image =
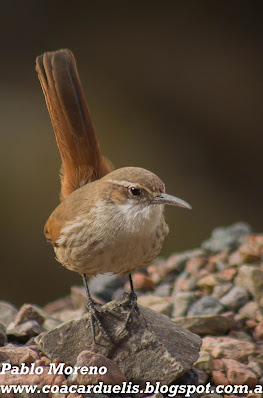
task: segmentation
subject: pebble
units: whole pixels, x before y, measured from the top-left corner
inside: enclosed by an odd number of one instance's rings
[[[205,315],[203,316],[192,316],[180,317],[173,319],[175,323],[189,330],[193,333],[195,333],[201,336],[210,335],[221,335],[225,333],[230,330],[231,326],[231,319],[225,316],[221,315]]]
[[[170,316],[173,306],[170,299],[163,297],[159,297],[155,295],[149,294],[145,295],[143,295],[139,297],[138,298],[138,304],[151,309],[154,311],[158,312],[165,315]]]
[[[150,277],[142,273],[137,272],[139,273],[133,273],[133,281],[134,289],[137,290],[143,290],[141,291],[151,290],[154,288],[154,284]],[[124,287],[126,290],[130,290],[130,284],[128,281],[124,286]]]
[[[219,284],[215,286],[213,290],[212,297],[216,299],[219,299],[227,293],[233,286],[233,284],[229,282],[230,283]]]
[[[249,297],[247,291],[243,288],[239,286],[234,286],[227,294],[220,298],[219,302],[225,307],[228,309],[235,311],[237,310],[245,304],[246,304],[249,299]]]
[[[262,340],[263,338],[263,320],[258,323],[258,324],[255,328],[253,333],[253,337],[256,341],[258,340]]]
[[[189,316],[200,315],[214,315],[222,313],[224,309],[223,305],[217,300],[210,296],[203,296],[203,297],[193,304],[188,311],[187,315]]]
[[[0,301],[0,323],[5,326],[6,329],[8,327],[10,323],[14,322],[16,316],[18,312],[18,310],[13,305],[9,303],[4,301]]]
[[[7,339],[6,330],[4,326],[5,325],[0,324],[0,346],[3,346],[7,343]]]
[[[174,292],[171,299],[172,299],[172,303],[174,304],[172,315],[172,317],[180,317],[186,315],[187,312],[191,304],[196,301],[197,297],[195,293],[193,292],[178,292],[174,291]]]
[[[239,268],[238,273],[235,282],[237,286],[240,286],[247,290],[255,299],[255,301],[260,302],[263,292],[263,270],[260,270],[258,267],[249,265],[243,265]]]
[[[254,388],[257,384],[257,377],[254,372],[251,371],[248,367],[248,366],[237,361],[232,359],[223,359],[223,361],[225,365],[227,378],[230,384],[234,385],[235,384],[242,385],[246,385],[245,384],[249,386],[249,388]]]
[[[210,352],[212,357],[216,359],[221,358],[234,359],[238,361],[243,361],[247,360],[249,355],[253,354],[255,351],[255,346],[253,343],[236,339],[231,338],[226,336],[222,337],[213,337],[207,336],[203,338],[203,344],[201,349]]]

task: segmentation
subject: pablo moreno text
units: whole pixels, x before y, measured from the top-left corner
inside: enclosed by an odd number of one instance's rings
[[[96,367],[98,366],[70,366],[63,363],[56,364],[51,362],[48,366],[48,374],[69,375],[73,374],[74,375],[80,374],[84,375],[91,374],[96,374],[103,375],[107,373],[107,366]],[[34,374],[38,375],[42,374],[44,370],[44,366],[35,366],[35,363],[33,363],[29,366],[22,362],[20,366],[11,365],[10,363],[2,363],[2,369],[0,369],[0,374],[6,374],[6,372],[13,374],[21,375]]]

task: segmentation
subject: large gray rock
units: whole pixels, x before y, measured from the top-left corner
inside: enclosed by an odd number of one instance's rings
[[[38,346],[51,360],[58,358],[75,366],[79,352],[87,350],[104,355],[115,363],[128,380],[143,387],[146,381],[153,383],[159,381],[163,384],[169,384],[190,369],[198,358],[201,341],[200,337],[180,327],[171,321],[167,316],[155,312],[150,309],[139,306],[140,314],[134,313],[132,319],[124,333],[119,334],[123,327],[129,308],[124,302],[111,302],[101,307],[101,320],[113,343],[103,335],[95,323],[96,339],[96,344],[93,340],[90,315],[86,313],[81,319],[66,322],[53,329],[38,336],[35,340]]]

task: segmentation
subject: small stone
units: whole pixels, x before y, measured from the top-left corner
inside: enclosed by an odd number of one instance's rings
[[[77,286],[72,286],[71,289],[71,297],[72,303],[75,309],[86,308],[87,306],[87,297],[84,286],[83,287]]]
[[[243,316],[245,318],[250,319],[256,321],[260,322],[259,321],[263,320],[263,312],[259,305],[255,301],[251,301],[249,302],[239,309],[239,314]]]
[[[31,320],[14,327],[9,327],[7,330],[7,335],[10,341],[16,341],[21,343],[25,343],[27,341],[32,337],[39,335],[43,330],[42,329],[36,321]]]
[[[25,322],[30,321],[32,320],[37,322],[40,326],[44,323],[45,319],[43,311],[39,310],[37,307],[30,304],[24,304],[20,309],[16,316],[14,323],[14,326],[17,326]]]
[[[213,359],[213,370],[218,370],[223,371],[224,369],[224,363],[222,359]]]
[[[256,302],[259,302],[262,296],[263,288],[263,271],[261,270],[257,267],[249,265],[243,265],[238,269],[238,274],[235,280],[236,285],[242,287],[248,291],[254,297]]]
[[[18,312],[18,310],[13,305],[9,303],[4,301],[0,301],[0,323],[4,325],[6,329],[8,327],[10,323],[14,322],[16,316]]]
[[[207,257],[205,256],[199,256],[197,257],[193,257],[189,259],[186,263],[185,267],[185,271],[190,273],[192,275],[196,275],[198,276],[200,270],[205,267],[207,261]]]
[[[253,361],[249,361],[247,365],[248,368],[252,370],[252,372],[254,372],[259,379],[262,375],[263,371],[262,366],[260,366],[258,362]]]
[[[220,299],[223,296],[232,288],[233,284],[229,282],[230,283],[218,284],[218,285],[214,287],[212,295],[212,297],[216,299]]]
[[[258,323],[256,321],[248,319],[245,323],[248,328],[250,329],[254,329],[257,325]]]
[[[247,303],[248,299],[249,299],[247,291],[243,288],[238,286],[234,286],[230,291],[219,300],[220,303],[227,308],[234,311],[238,310],[240,307]]]
[[[0,346],[4,346],[7,342],[6,330],[4,326],[5,325],[0,324]]]
[[[227,358],[234,359],[238,361],[246,361],[249,355],[253,354],[255,350],[255,345],[250,342],[239,340],[228,337],[213,337],[207,336],[203,338],[203,344],[201,350],[205,350],[210,352],[212,357],[216,359],[221,358]]]
[[[186,315],[187,312],[190,306],[197,298],[195,293],[193,292],[177,292],[175,291],[172,295],[172,301],[174,305],[173,311],[172,313],[172,317],[180,317]]]
[[[213,371],[212,374],[212,378],[216,386],[217,385],[221,385],[225,386],[229,385],[229,382],[226,377],[225,374],[220,371]]]
[[[8,344],[5,346],[0,348],[0,362],[4,362],[9,360],[12,365],[19,365],[23,362],[24,358],[28,357],[33,358],[32,362],[38,358],[38,356],[37,352],[33,350],[26,346],[17,346],[12,344]]]
[[[124,282],[124,278],[122,278],[118,275],[114,274],[100,274],[90,280],[89,285],[90,293],[99,299],[103,302],[107,302],[111,300],[114,293],[118,288],[123,287]]]
[[[205,351],[201,351],[199,355],[199,357],[197,361],[195,362],[194,367],[199,370],[203,371],[209,374],[212,372],[213,368],[213,363],[212,358],[209,352]]]
[[[169,316],[171,315],[172,308],[173,306],[170,300],[170,299],[162,297],[158,297],[154,295],[150,294],[146,294],[148,295],[143,295],[139,297],[138,298],[138,304],[151,309],[162,314]]]
[[[103,366],[107,367],[107,371],[104,375],[96,374],[93,375],[89,374],[83,375],[78,372],[77,378],[77,382],[84,385],[93,384],[97,384],[101,381],[107,385],[116,385],[116,384],[120,385],[128,379],[123,375],[119,369],[114,363],[114,362],[103,355],[86,350],[80,353],[77,358],[76,366],[84,367],[96,366],[99,368]]]
[[[173,319],[175,323],[189,330],[193,333],[195,333],[201,336],[208,335],[206,334],[213,335],[221,335],[225,333],[230,330],[231,326],[231,322],[229,318],[222,315],[206,315],[204,316],[193,316],[181,317]]]
[[[247,333],[245,331],[239,330],[231,330],[228,336],[238,340],[247,341],[252,343],[253,341],[252,337]]]
[[[168,283],[165,283],[161,284],[155,288],[154,294],[157,294],[155,295],[163,297],[167,296],[170,296],[171,289],[171,285]]]
[[[244,364],[232,359],[223,359],[226,369],[226,373],[229,384],[248,385],[250,389],[251,388],[254,388],[257,384],[258,381],[256,375]]]
[[[258,324],[255,328],[253,333],[253,337],[256,341],[258,340],[262,340],[263,338],[263,320],[258,323]]]
[[[226,268],[217,274],[218,279],[225,282],[229,282],[233,281],[234,278],[237,273],[237,269],[235,268]]]
[[[201,315],[214,315],[219,314],[224,311],[224,308],[222,304],[217,300],[209,296],[204,296],[201,298],[191,306],[187,314],[188,316]]]
[[[43,309],[44,312],[55,317],[56,317],[57,314],[65,310],[74,309],[74,306],[73,308],[71,297],[67,296],[52,302],[46,305]]]
[[[59,312],[56,316],[57,319],[62,322],[66,322],[72,320],[77,320],[81,318],[86,311],[86,309],[82,307],[82,308],[71,310],[70,309]]]
[[[199,369],[196,369],[198,376],[198,378],[199,384],[204,385],[208,382],[209,378],[209,375],[203,371]]]
[[[216,275],[212,274],[209,274],[199,279],[199,281],[197,283],[197,287],[199,287],[200,288],[210,286],[208,287],[213,287],[217,285],[219,281]]]
[[[230,267],[237,266],[242,263],[241,257],[239,251],[240,250],[237,250],[233,252],[229,255],[228,260],[228,264]]]
[[[229,247],[233,248],[237,244],[241,237],[243,237],[251,233],[251,229],[249,225],[244,223],[238,223],[228,227],[220,227],[215,229],[212,233],[210,239],[204,242],[201,247],[204,249],[214,252],[219,252]]]
[[[177,278],[175,283],[174,286],[174,291],[192,291],[196,289],[197,285],[198,278],[189,276],[188,273],[182,273],[179,278]]]
[[[133,281],[134,289],[136,290],[140,290],[144,291],[151,290],[154,288],[154,284],[150,277],[142,273],[141,273],[138,272],[133,274]],[[130,284],[131,283],[127,282],[124,287],[127,290],[131,289],[130,288]]]

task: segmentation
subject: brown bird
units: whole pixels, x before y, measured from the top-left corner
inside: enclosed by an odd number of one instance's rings
[[[150,263],[160,252],[165,237],[169,231],[164,216],[164,205],[168,204],[191,209],[190,205],[180,199],[165,193],[164,183],[153,173],[142,168],[127,167],[114,170],[110,162],[102,154],[94,130],[78,74],[74,55],[67,49],[40,55],[36,61],[36,68],[46,100],[62,161],[61,180],[61,202],[50,216],[45,226],[44,232],[47,238],[53,245],[57,260],[67,268],[82,275],[88,299],[88,308],[103,331],[103,327],[98,315],[98,309],[90,295],[87,279],[99,274],[110,272],[123,275],[129,274],[131,289],[130,296],[130,312],[125,324],[129,321],[132,313],[137,307],[136,295],[133,286],[131,273],[136,270]]]

